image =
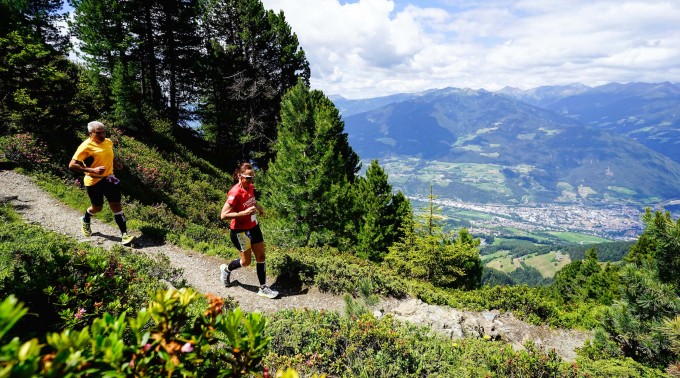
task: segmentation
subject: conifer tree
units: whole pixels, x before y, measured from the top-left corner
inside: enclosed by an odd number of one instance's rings
[[[73,34],[80,40],[80,49],[89,68],[101,76],[111,80],[107,87],[113,100],[114,114],[119,114],[122,107],[140,115],[145,104],[166,114],[175,128],[184,124],[191,118],[191,106],[197,99],[197,77],[196,70],[202,40],[197,30],[199,9],[197,0],[135,0],[131,1],[113,0],[73,0],[74,14],[72,25]],[[124,84],[135,91],[120,91],[120,83],[114,83],[114,74],[123,77]],[[146,123],[136,125],[143,128]],[[128,109],[131,104],[136,109]]]
[[[27,28],[22,27],[18,21],[3,28],[4,32],[0,34],[0,133],[9,132],[32,132],[59,139],[70,136],[73,126],[74,115],[73,102],[77,92],[76,83],[78,72],[77,67],[52,47],[36,36]],[[22,16],[15,9],[10,19],[20,20]],[[4,11],[13,11],[8,6]]]
[[[156,29],[157,34],[152,41],[157,45],[154,49],[160,58],[156,70],[158,78],[167,98],[167,111],[170,121],[177,128],[191,117],[188,107],[196,102],[197,96],[196,63],[199,59],[199,49],[201,45],[201,39],[198,33],[198,0],[164,0],[158,2],[158,25]]]
[[[616,303],[608,309],[602,319],[602,327],[596,335],[596,340],[603,344],[607,343],[601,339],[608,337],[610,342],[618,343],[618,350],[614,353],[620,353],[637,361],[649,364],[659,364],[663,366],[675,360],[678,356],[673,353],[671,345],[664,333],[663,328],[664,324],[680,315],[680,298],[674,293],[673,286],[660,281],[656,270],[645,262],[642,267],[637,267],[632,264],[627,264],[622,270],[621,278],[622,300]]]
[[[441,209],[433,202],[436,198],[432,193],[432,187],[430,187],[429,202],[424,214],[414,224],[413,230],[407,232],[402,240],[389,248],[389,252],[385,258],[388,265],[395,269],[402,275],[427,281],[439,287],[472,289],[480,286],[483,272],[483,266],[480,259],[478,247],[482,241],[473,238],[466,229],[461,229],[456,239],[443,231]]]
[[[132,22],[132,15],[123,8],[131,4],[116,0],[72,0],[74,11],[73,21],[71,23],[71,32],[80,40],[79,50],[83,53],[82,57],[89,66],[97,71],[102,75],[111,78],[116,65],[119,61],[126,67],[129,51],[135,45],[129,28]]]
[[[392,187],[388,182],[388,176],[380,166],[377,160],[373,160],[367,169],[365,177],[359,177],[355,185],[354,194],[357,212],[356,218],[358,234],[356,248],[358,256],[375,261],[381,261],[391,245],[398,241],[401,230],[410,216],[410,204],[403,194],[399,196],[392,193]],[[409,213],[404,214],[405,210]]]
[[[114,119],[116,126],[133,127],[143,124],[140,108],[136,104],[140,102],[139,95],[139,91],[134,80],[130,80],[131,73],[119,61],[115,66],[111,80],[111,90],[114,107],[113,112]]]
[[[8,26],[15,28],[20,25],[22,29],[44,44],[48,44],[54,49],[62,55],[66,54],[69,45],[69,36],[61,32],[59,23],[66,21],[66,14],[61,13],[62,4],[62,0],[31,0],[11,1],[3,0],[0,9],[7,7],[10,12],[2,11],[3,22]]]
[[[668,212],[664,213],[657,211],[652,213],[648,208],[642,218],[646,228],[631,253],[636,252],[621,269],[620,280],[621,299],[608,308],[603,318],[601,326],[597,331],[593,343],[598,353],[610,356],[624,356],[649,365],[664,366],[678,361],[677,347],[668,336],[676,333],[669,328],[680,316],[680,297],[678,293],[678,267],[680,236],[680,221],[674,221]]]
[[[290,238],[300,245],[331,244],[338,245],[345,234],[347,225],[351,223],[347,209],[350,199],[350,185],[359,169],[359,158],[349,145],[339,113],[332,102],[319,91],[309,89],[302,80],[282,98],[281,121],[278,131],[278,139],[275,145],[276,159],[271,163],[267,173],[262,197],[266,207],[277,214]]]
[[[618,298],[618,269],[608,264],[601,268],[599,263],[596,249],[592,246],[586,252],[583,260],[575,260],[565,266],[556,273],[554,282],[551,286],[554,296],[565,303],[578,303],[586,301],[595,301],[602,304],[611,305],[614,299]]]
[[[309,65],[295,35],[281,14],[265,10],[260,0],[205,0],[203,4],[201,25],[207,51],[202,67],[201,96],[198,112],[208,139],[213,145],[212,149],[226,165],[231,166],[235,160],[252,159],[261,167],[266,169],[268,163],[274,156],[272,146],[276,138],[282,96],[301,79],[307,84],[309,79]]]
[[[664,212],[658,211],[652,213],[648,207],[643,217],[643,221],[646,227],[645,233],[650,235],[654,239],[653,248],[653,254],[657,263],[660,280],[672,284],[675,288],[676,292],[680,293],[680,219],[673,220],[669,211]]]

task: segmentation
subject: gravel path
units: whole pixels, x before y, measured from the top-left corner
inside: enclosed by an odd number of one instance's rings
[[[314,288],[300,292],[290,292],[275,282],[275,278],[268,277],[268,282],[272,288],[282,291],[277,299],[272,300],[255,295],[259,286],[254,266],[242,268],[232,273],[232,281],[239,281],[226,289],[220,281],[219,265],[229,261],[197,252],[185,250],[170,244],[158,245],[140,236],[133,244],[135,250],[152,255],[163,254],[168,256],[172,265],[183,270],[183,276],[192,287],[203,293],[211,293],[224,297],[234,297],[244,311],[272,312],[289,308],[304,308],[334,310],[343,311],[345,302],[342,297],[319,292]],[[116,226],[103,223],[93,217],[92,224],[93,235],[85,239],[80,230],[80,218],[83,214],[59,202],[34,184],[29,177],[10,171],[0,171],[0,201],[4,202],[8,199],[13,203],[18,213],[30,223],[40,224],[45,228],[74,238],[82,242],[87,242],[107,248],[120,242],[120,232]],[[235,251],[233,258],[237,256]]]
[[[254,266],[242,268],[232,273],[232,281],[239,281],[227,289],[220,283],[219,265],[228,261],[223,259],[180,248],[170,244],[158,245],[141,236],[132,244],[136,251],[152,255],[163,254],[168,256],[172,265],[183,270],[183,275],[189,284],[200,292],[235,298],[244,311],[268,313],[291,308],[304,308],[320,310],[343,311],[345,306],[343,297],[320,292],[314,287],[300,291],[289,288],[276,281],[276,277],[268,277],[268,282],[272,288],[280,291],[280,296],[273,300],[256,296],[258,285]],[[435,331],[453,338],[490,335],[508,342],[518,349],[522,348],[523,342],[530,339],[546,349],[554,348],[560,356],[569,361],[575,359],[575,349],[583,345],[584,341],[590,337],[587,333],[567,330],[553,330],[547,327],[531,326],[514,318],[511,314],[498,314],[494,312],[470,312],[425,304],[415,299],[400,300],[384,299],[375,307],[377,315],[390,313],[399,319],[429,326]],[[77,239],[107,248],[119,243],[120,237],[117,227],[102,223],[94,217],[92,225],[93,235],[87,239],[81,234],[79,219],[81,213],[59,202],[34,184],[28,177],[12,171],[0,170],[0,202],[11,202],[19,214],[30,223],[40,224],[45,228]]]

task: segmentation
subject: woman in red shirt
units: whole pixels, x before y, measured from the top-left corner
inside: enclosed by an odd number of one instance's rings
[[[256,216],[264,213],[263,208],[256,202],[253,185],[254,173],[253,166],[249,163],[242,163],[234,173],[234,179],[238,181],[228,192],[226,201],[221,211],[220,219],[225,220],[230,219],[230,238],[235,247],[239,250],[240,258],[220,266],[221,278],[224,285],[228,287],[231,283],[230,278],[231,272],[243,266],[249,266],[251,262],[251,252],[254,252],[256,261],[256,271],[260,286],[258,295],[270,298],[278,297],[278,292],[266,286],[265,249],[263,237]]]

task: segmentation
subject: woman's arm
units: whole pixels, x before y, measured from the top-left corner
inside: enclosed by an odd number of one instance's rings
[[[232,205],[227,202],[226,201],[221,211],[220,218],[222,220],[232,219],[245,216],[249,216],[258,210],[256,206],[252,206],[245,210],[241,212],[234,212]]]

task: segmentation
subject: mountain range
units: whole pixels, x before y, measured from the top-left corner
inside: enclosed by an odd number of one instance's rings
[[[579,84],[544,87],[527,90],[508,88],[496,91],[449,88],[360,100],[350,100],[337,96],[330,97],[341,111],[351,145],[364,160],[378,159],[390,176],[394,186],[411,196],[428,192],[430,182],[437,196],[475,202],[511,204],[524,203],[564,203],[656,205],[661,203],[671,204],[680,199],[680,85],[668,83],[628,83],[590,87]]]

